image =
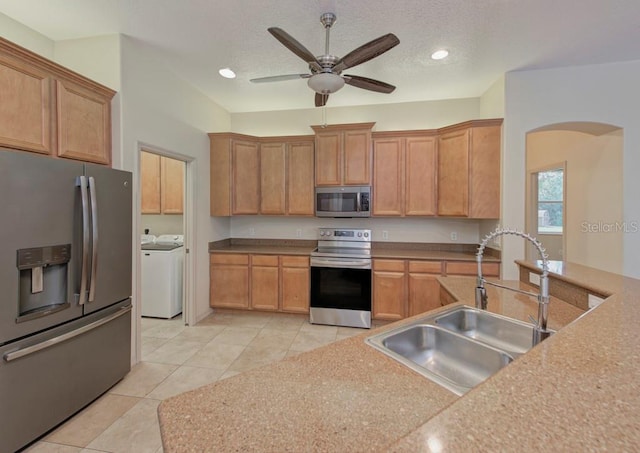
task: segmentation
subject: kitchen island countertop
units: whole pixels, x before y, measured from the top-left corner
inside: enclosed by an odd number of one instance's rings
[[[407,450],[426,448],[430,432],[423,431],[425,426],[447,418],[448,413],[455,419],[457,411],[447,412],[461,402],[469,399],[476,416],[485,417],[483,405],[493,405],[482,396],[503,392],[500,381],[515,382],[533,390],[541,386],[540,377],[531,367],[530,353],[548,348],[538,347],[462,397],[457,396],[365,344],[366,337],[411,321],[410,318],[295,356],[165,400],[158,409],[164,448],[166,452],[200,451],[335,451]],[[536,314],[536,303],[524,296],[500,289],[488,287],[489,309],[522,319]],[[550,327],[559,328],[579,317],[582,310],[553,298],[550,313]],[[445,288],[457,299],[472,303],[468,296],[475,286],[475,279],[466,277],[446,277],[440,279]],[[512,428],[523,430],[529,426],[529,422],[512,416],[509,423]],[[529,407],[530,403],[517,400],[511,401],[512,411],[520,406]],[[559,358],[553,351],[548,359],[554,362]],[[529,289],[526,285],[516,282],[506,283]],[[454,451],[457,442],[447,438]],[[563,347],[560,354],[572,354]],[[574,413],[570,423],[578,424]],[[551,344],[558,333],[545,342]],[[450,450],[445,439],[444,450]]]

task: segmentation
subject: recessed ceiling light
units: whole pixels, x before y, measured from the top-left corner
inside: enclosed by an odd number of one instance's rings
[[[443,59],[447,57],[449,53],[447,50],[441,49],[442,50],[435,51],[431,56],[431,58],[435,60],[439,60]]]
[[[236,74],[229,68],[224,68],[219,70],[219,74],[224,77],[227,78],[232,79],[236,77]]]

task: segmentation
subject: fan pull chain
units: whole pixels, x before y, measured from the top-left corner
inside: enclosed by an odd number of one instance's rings
[[[326,110],[326,104],[325,104],[322,109],[323,111],[323,127],[327,127]]]

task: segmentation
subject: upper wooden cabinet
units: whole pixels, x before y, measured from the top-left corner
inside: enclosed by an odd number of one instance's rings
[[[316,133],[315,168],[315,181],[317,186],[366,185],[371,185],[371,130],[375,123],[362,123],[358,124],[349,124],[322,126],[311,126]]]
[[[314,186],[313,182],[314,168],[314,145],[311,138],[304,136],[300,137],[287,137],[287,141],[275,141],[283,138],[269,138],[261,139],[260,148],[260,162],[261,194],[260,213],[266,215],[297,215],[312,216],[314,212]]]
[[[183,214],[184,210],[184,185],[185,163],[179,160],[161,156],[161,205],[163,214]]]
[[[111,133],[110,102],[115,92],[84,77],[4,39],[0,38],[0,145],[16,149],[36,152],[58,157],[68,158],[102,164],[111,164]]]
[[[441,129],[438,141],[438,216],[456,216],[474,218],[500,218],[500,166],[501,120],[479,120]]]
[[[160,162],[161,156],[151,153],[142,151],[141,156],[141,214],[161,214],[161,178],[160,174],[161,168]]]
[[[212,216],[229,216],[244,208],[249,213],[257,214],[259,209],[259,145],[255,137],[231,133],[210,133],[210,212]],[[242,200],[237,191],[235,185],[239,177],[250,177],[252,181],[245,181],[239,188],[243,195],[249,194],[249,199]],[[233,164],[241,166],[237,169]],[[249,161],[242,161],[245,157]]]
[[[184,162],[144,151],[141,154],[141,183],[142,191],[141,196],[142,214],[183,214],[184,186]]]
[[[436,146],[437,142],[435,132],[426,132],[408,131],[404,133],[376,133],[373,142],[373,202],[372,215],[377,216],[436,216],[436,177],[437,159]]]
[[[57,102],[56,109],[58,140],[58,156],[68,158],[104,164],[110,163],[111,152],[110,99],[103,95],[74,82],[57,80],[56,85]]]
[[[232,197],[232,215],[253,214],[258,214],[260,207],[260,165],[259,144],[256,142],[235,141],[231,147],[232,159],[232,189],[231,193]]]
[[[314,160],[314,147],[313,136],[278,137],[260,138],[230,133],[211,133],[210,138],[211,164],[211,215],[220,216],[251,214],[278,215],[299,215],[312,216],[314,212]]]

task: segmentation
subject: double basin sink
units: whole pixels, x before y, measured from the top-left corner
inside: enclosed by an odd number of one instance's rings
[[[411,323],[367,338],[366,343],[444,387],[458,395],[462,395],[528,351],[532,346],[534,326],[530,324],[492,313],[463,305],[459,305],[443,311],[417,319]]]

